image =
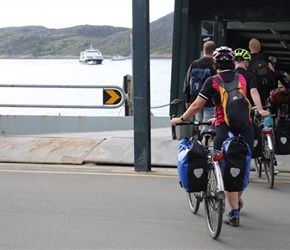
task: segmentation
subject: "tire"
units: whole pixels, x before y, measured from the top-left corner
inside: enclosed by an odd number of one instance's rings
[[[189,206],[190,209],[193,214],[196,214],[199,208],[200,204],[201,200],[202,202],[201,194],[199,191],[198,193],[192,192],[187,192],[187,198]]]
[[[267,185],[270,189],[272,189],[274,185],[274,163],[275,155],[273,151],[271,151],[267,145],[267,143],[265,143],[264,147],[264,159],[263,163],[266,177]],[[266,141],[266,138],[265,139]]]
[[[219,198],[219,197],[216,191],[217,187],[217,177],[214,170],[212,168],[209,173],[209,178],[208,182],[207,191],[204,197],[204,201],[205,213],[206,221],[209,231],[209,233],[213,239],[216,239],[220,234],[222,226],[223,215],[224,209],[224,200]]]
[[[255,166],[255,171],[258,177],[260,178],[261,177],[262,169],[261,162],[259,158],[254,158]]]

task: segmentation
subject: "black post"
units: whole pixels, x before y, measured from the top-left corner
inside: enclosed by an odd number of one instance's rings
[[[134,116],[134,155],[135,171],[142,171],[146,172],[151,171],[151,127],[150,120],[151,122],[150,113],[150,62],[149,43],[150,39],[149,20],[149,0],[133,0],[133,36],[132,54],[133,64],[134,100],[133,114]]]

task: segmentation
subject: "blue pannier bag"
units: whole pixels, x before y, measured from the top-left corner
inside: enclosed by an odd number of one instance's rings
[[[251,163],[251,158],[252,156],[250,148],[248,144],[245,140],[243,136],[239,135],[235,135],[231,132],[229,132],[227,138],[222,145],[222,153],[226,156],[221,162],[222,171],[224,180],[225,189],[232,192],[236,192],[244,190],[247,186],[249,182],[250,171]]]
[[[193,139],[183,138],[185,139],[181,140],[178,152],[178,170],[179,182],[182,188],[183,188],[188,192],[194,192],[205,191],[207,187],[207,180],[208,176],[207,167],[207,151],[199,140]]]

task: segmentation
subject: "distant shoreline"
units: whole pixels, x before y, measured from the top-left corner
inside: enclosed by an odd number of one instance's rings
[[[48,56],[38,57],[26,56],[12,57],[0,56],[0,59],[73,59],[78,60],[79,58],[79,56]],[[171,59],[172,57],[172,55],[152,55],[151,54],[150,59]],[[103,58],[106,59],[112,59],[113,56],[105,56],[104,54]],[[126,57],[127,59],[131,59],[131,57]]]

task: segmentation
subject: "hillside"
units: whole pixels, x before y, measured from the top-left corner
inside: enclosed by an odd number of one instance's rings
[[[61,29],[50,29],[40,26],[9,27],[0,29],[0,58],[4,59],[13,58],[78,58],[81,51],[88,49],[91,45],[100,50],[105,58],[109,58],[117,54],[128,57],[131,53],[130,40],[130,29],[121,27],[103,26],[82,25],[73,27]],[[150,51],[151,57],[171,57],[173,30],[173,13],[171,13],[151,23],[150,24]]]

